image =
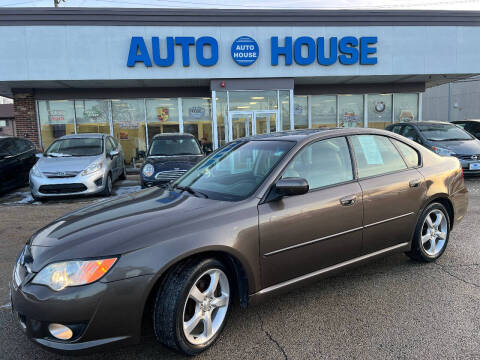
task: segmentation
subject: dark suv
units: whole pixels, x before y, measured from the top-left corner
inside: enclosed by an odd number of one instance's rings
[[[165,185],[181,176],[203,158],[204,154],[198,141],[193,135],[189,134],[166,133],[155,135],[148,151],[146,160],[141,170],[141,182],[142,188],[158,185]]]

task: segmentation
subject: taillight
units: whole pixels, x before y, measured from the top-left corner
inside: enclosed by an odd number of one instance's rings
[[[464,179],[464,174],[463,167],[460,167],[462,179]]]

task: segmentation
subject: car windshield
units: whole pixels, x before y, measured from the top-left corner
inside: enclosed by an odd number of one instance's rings
[[[56,141],[49,147],[45,153],[46,156],[55,157],[85,156],[94,156],[102,154],[103,150],[103,142],[101,138],[68,138],[66,139],[61,139]]]
[[[155,138],[152,143],[150,147],[148,155],[151,156],[164,156],[187,155],[199,155],[202,153],[198,144],[196,140],[192,137],[167,137],[165,138]]]
[[[422,124],[417,126],[421,132],[428,140],[433,141],[446,141],[467,140],[471,140],[473,139],[469,133],[455,125],[447,124]]]
[[[173,187],[182,190],[188,190],[193,193],[198,192],[206,197],[219,200],[234,201],[242,200],[253,194],[275,166],[296,143],[289,141],[268,141],[254,140],[249,142],[243,141],[230,143],[215,152],[198,164],[174,183]]]

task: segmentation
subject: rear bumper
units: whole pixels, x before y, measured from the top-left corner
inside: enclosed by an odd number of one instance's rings
[[[28,283],[17,286],[14,279],[11,283],[11,298],[13,315],[26,335],[34,342],[50,350],[62,352],[74,352],[78,353],[87,352],[92,349],[107,348],[111,345],[139,343],[140,337],[144,303],[144,295],[152,276],[140,276],[132,278],[108,283],[97,282],[89,285],[67,288],[59,292],[54,291],[45,286]],[[74,328],[72,340],[63,341],[55,339],[47,330],[50,323],[58,323]]]
[[[462,220],[466,213],[468,208],[468,192],[465,186],[463,188],[450,196],[450,200],[453,206],[454,214],[454,222],[452,226],[456,225]]]

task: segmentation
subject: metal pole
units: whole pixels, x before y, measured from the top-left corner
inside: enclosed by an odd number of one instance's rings
[[[452,121],[451,120],[450,110],[451,106],[451,84],[449,81],[448,86],[448,122]]]
[[[214,150],[218,148],[218,137],[217,120],[216,99],[216,91],[212,89],[212,95],[211,93],[212,101],[211,106],[212,112],[212,130],[213,144]]]

